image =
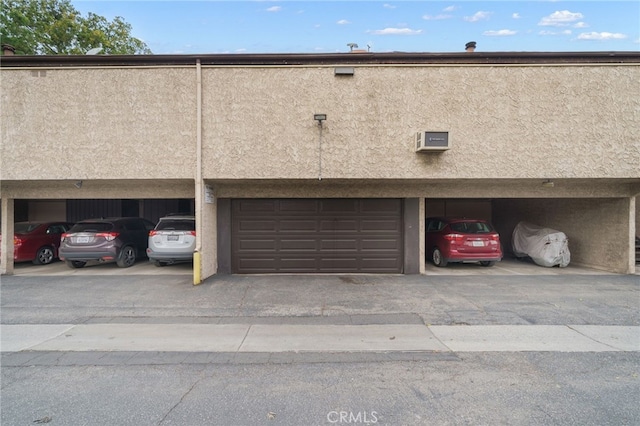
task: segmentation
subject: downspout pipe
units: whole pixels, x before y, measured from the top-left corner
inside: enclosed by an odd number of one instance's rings
[[[196,245],[194,253],[193,270],[193,284],[198,286],[202,281],[202,261],[201,256],[203,228],[203,207],[204,187],[202,179],[203,174],[202,171],[202,81],[201,62],[198,58],[196,62],[196,156],[195,196],[196,238]]]

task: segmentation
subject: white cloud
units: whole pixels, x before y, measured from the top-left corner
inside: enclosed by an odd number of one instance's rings
[[[383,8],[390,9],[395,9],[396,7],[396,6],[389,4],[385,4],[384,3]]]
[[[574,23],[573,28],[587,28],[590,26],[584,22],[579,22],[575,24]]]
[[[601,32],[591,32],[589,33],[583,33],[579,34],[577,38],[580,40],[603,40],[624,39],[628,37],[624,34],[619,33]]]
[[[452,12],[458,9],[458,7],[453,5],[451,6],[449,6],[443,9],[444,12]]]
[[[574,13],[567,10],[557,11],[548,16],[542,18],[538,25],[543,26],[565,26],[569,25],[574,22],[582,19],[583,15],[578,12]]]
[[[517,13],[513,13],[512,16],[513,19],[520,19],[521,17],[521,15],[520,14],[516,12]]]
[[[351,24],[351,22],[345,19],[344,19],[337,21],[338,26],[339,25],[342,25]]]
[[[442,14],[438,14],[440,15],[424,15],[422,18],[426,20],[442,20],[449,19],[453,17],[452,15]]]
[[[280,6],[273,6],[271,7],[266,9],[267,12],[277,12],[281,11],[282,7]]]
[[[376,35],[417,35],[422,33],[422,30],[413,30],[409,28],[387,28],[380,30],[370,30],[366,32]]]
[[[465,16],[463,19],[466,21],[471,22],[475,22],[483,20],[488,20],[490,17],[492,13],[490,12],[482,11],[478,11],[472,16]]]
[[[502,29],[504,30],[491,30],[483,32],[483,35],[488,36],[511,36],[517,34],[517,31],[506,29]]]
[[[572,31],[568,29],[558,32],[549,30],[543,30],[538,33],[539,35],[546,36],[568,35],[572,35]]]

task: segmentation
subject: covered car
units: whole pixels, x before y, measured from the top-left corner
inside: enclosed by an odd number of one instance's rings
[[[536,264],[546,267],[551,267],[555,266],[564,267],[568,266],[570,261],[570,252],[568,246],[568,238],[563,232],[549,228],[536,225],[522,221],[517,224],[513,232],[512,243],[513,251],[516,257],[530,257]]]

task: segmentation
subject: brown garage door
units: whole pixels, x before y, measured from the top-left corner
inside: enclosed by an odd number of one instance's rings
[[[400,199],[238,199],[232,201],[232,272],[237,273],[401,273],[403,265],[402,220],[402,204]]]

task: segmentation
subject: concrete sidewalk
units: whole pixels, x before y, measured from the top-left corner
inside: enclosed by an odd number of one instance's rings
[[[640,327],[634,326],[545,325],[513,326],[505,325],[483,326],[430,326],[410,324],[349,325],[269,324],[143,324],[114,323],[75,325],[71,324],[1,325],[1,352],[35,351],[108,352],[114,351],[264,353],[287,352],[395,352],[421,351],[436,352],[517,352],[521,351],[574,352],[640,351]]]

